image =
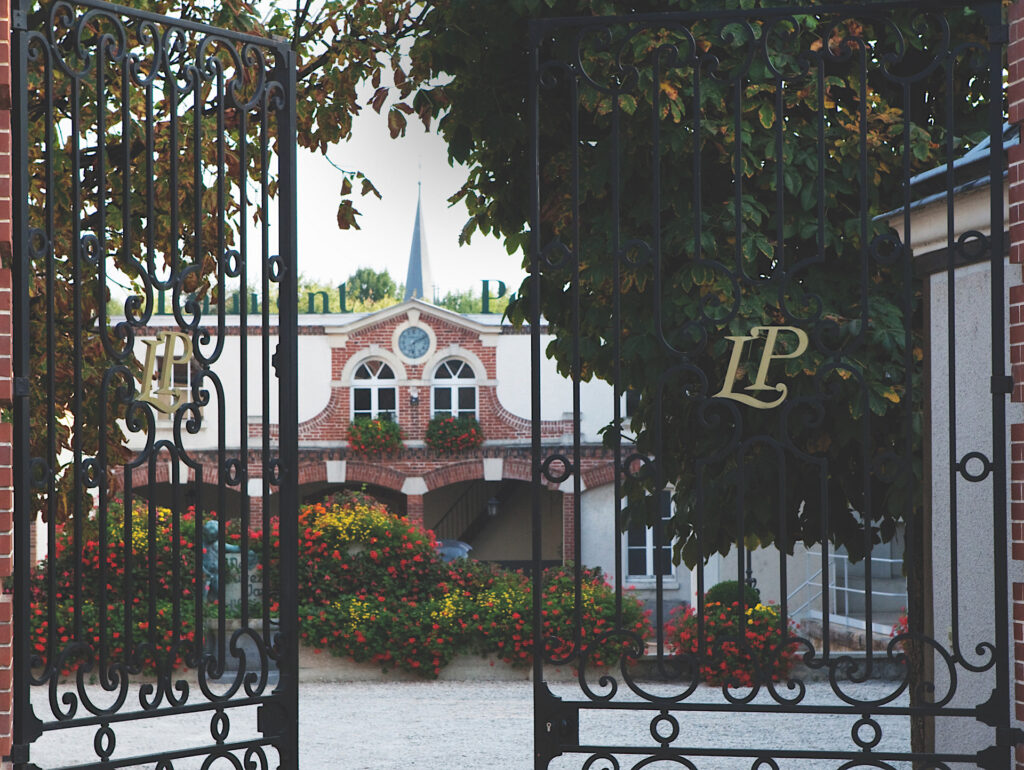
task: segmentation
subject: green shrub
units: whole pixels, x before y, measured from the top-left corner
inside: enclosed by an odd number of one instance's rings
[[[734,580],[719,582],[710,588],[705,594],[705,603],[716,603],[728,606],[739,601],[740,591],[739,582]],[[745,606],[750,607],[757,605],[760,601],[760,590],[746,582],[744,588]]]

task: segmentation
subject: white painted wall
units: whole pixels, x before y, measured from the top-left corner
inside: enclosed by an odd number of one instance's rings
[[[497,351],[497,397],[504,407],[517,416],[527,419],[531,418],[530,353],[530,336],[523,334],[499,336]],[[614,413],[613,387],[605,382],[594,379],[580,384],[581,440],[585,443],[599,443],[601,438],[597,431],[610,421]],[[558,374],[555,362],[542,354],[553,337],[545,334],[541,339],[542,360],[541,369],[542,420],[558,420],[571,415],[573,408],[572,382]]]
[[[614,485],[609,484],[584,491],[581,497],[582,538],[581,545],[582,563],[588,567],[599,567],[613,584],[617,575],[623,573],[623,585],[634,586],[639,597],[654,608],[655,594],[655,580],[639,580],[625,576],[625,564],[617,564],[615,557],[615,544],[618,539],[622,543],[623,561],[625,557],[625,541],[623,535],[616,531],[614,517],[615,506]],[[664,597],[665,602],[679,603],[691,600],[690,573],[685,567],[677,567],[673,576],[667,576],[663,579]]]
[[[196,450],[215,448],[217,443],[218,426],[223,419],[228,446],[238,446],[245,422],[238,397],[243,381],[240,365],[242,343],[246,344],[248,357],[247,380],[248,416],[258,423],[263,410],[264,387],[268,388],[270,406],[269,422],[277,423],[278,405],[278,384],[271,367],[269,379],[264,383],[261,339],[257,336],[244,337],[232,335],[224,337],[222,354],[211,368],[226,395],[227,408],[222,411],[216,387],[208,379],[206,388],[210,393],[210,403],[203,410],[202,427],[197,435],[182,435],[185,445]],[[299,399],[298,408],[300,421],[310,419],[323,410],[330,396],[330,353],[328,337],[321,335],[300,335],[298,339]],[[173,420],[157,417],[157,439],[171,438],[173,434]],[[132,447],[137,449],[145,443],[142,434],[130,434]],[[207,345],[201,346],[200,350],[207,355],[212,355],[216,344],[215,338]],[[145,353],[145,345],[137,340],[135,353],[141,360]],[[269,342],[272,355],[278,339],[275,335]],[[237,324],[237,318],[228,317],[228,325]],[[169,318],[166,325],[173,327]]]
[[[994,642],[993,587],[993,479],[970,483],[954,472],[950,466],[971,451],[993,457],[990,385],[991,366],[990,265],[983,263],[957,268],[954,276],[954,312],[955,374],[951,391],[948,374],[954,362],[950,359],[947,310],[949,304],[947,272],[940,272],[929,277],[930,303],[931,426],[932,502],[932,591],[935,639],[954,653],[958,650],[969,665],[982,665],[991,657],[977,652],[977,644]],[[969,720],[949,720],[948,729],[936,728],[936,751],[984,749],[993,742],[993,729]],[[971,673],[958,666],[955,696],[949,706],[973,707],[987,700],[995,684],[994,672]],[[941,655],[935,654],[936,696],[949,690],[950,675]],[[1008,424],[1024,421],[1021,404],[1008,401]],[[1010,583],[1024,579],[1020,562],[1010,561]],[[950,424],[957,426],[952,455]],[[976,472],[981,465],[974,464],[968,468]],[[1008,289],[1003,304],[1008,307]]]
[[[300,325],[325,326],[325,335],[299,335],[298,340],[299,402],[299,421],[307,420],[319,414],[328,403],[331,390],[331,345],[338,340],[337,330],[362,316],[350,315],[306,315],[299,318]],[[528,419],[531,415],[530,358],[530,336],[523,334],[498,336],[497,351],[497,396],[504,407],[517,416]],[[242,338],[247,339],[249,360],[248,373],[249,413],[257,417],[262,409],[261,341],[259,337],[243,338],[233,335],[224,338],[224,350],[213,370],[220,379],[226,393],[237,394],[241,385],[241,374],[238,364]],[[596,443],[600,441],[598,430],[610,420],[613,413],[613,388],[608,384],[597,380],[581,384],[581,429],[583,443]],[[542,361],[542,420],[558,420],[572,416],[572,383],[559,375],[554,362],[544,357]],[[203,428],[197,436],[185,436],[186,444],[197,449],[215,448],[219,404],[215,392],[211,390],[211,403],[204,411]],[[224,416],[229,446],[236,443],[241,423],[237,397],[228,399],[231,406]],[[277,381],[273,378],[270,383],[270,422],[277,421]],[[158,438],[171,437],[170,420],[158,420]],[[151,325],[175,328],[171,317],[156,317]],[[501,316],[472,316],[478,322],[492,321],[497,326]],[[140,340],[135,347],[140,359],[146,350]],[[237,325],[237,316],[228,316],[227,326]],[[546,334],[541,340],[543,349],[553,337]],[[215,340],[201,349],[207,352],[212,351]],[[132,446],[141,446],[141,438],[136,438]],[[275,336],[271,341],[271,351],[278,341]]]

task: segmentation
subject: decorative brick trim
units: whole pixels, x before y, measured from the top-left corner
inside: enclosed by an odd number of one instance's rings
[[[346,483],[362,483],[375,485],[400,492],[405,482],[406,475],[383,464],[348,460],[346,468]],[[422,506],[420,512],[420,522],[422,522]],[[411,501],[414,496],[408,496],[407,500]],[[407,514],[412,518],[411,513]]]
[[[613,461],[581,472],[581,479],[583,483],[584,489],[591,489],[613,483],[615,478],[615,466]]]
[[[423,479],[429,491],[464,481],[482,480],[484,476],[484,471],[482,459],[477,458],[470,460],[455,462],[442,466],[424,475]]]

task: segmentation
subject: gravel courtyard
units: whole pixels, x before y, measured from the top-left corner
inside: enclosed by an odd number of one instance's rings
[[[532,696],[530,682],[398,682],[304,683],[301,690],[300,747],[301,770],[386,770],[412,768],[439,770],[530,770],[532,766]],[[725,713],[680,714],[681,732],[674,746],[791,748],[808,749],[838,747],[855,750],[850,734],[857,716],[825,716],[756,714],[739,717]],[[177,716],[148,722],[114,725],[117,743],[112,758],[210,740],[210,714]],[[650,745],[650,713],[636,715],[611,712],[587,713],[581,718],[581,743],[620,742]],[[94,762],[93,730],[48,732],[32,750],[32,759],[41,769]],[[904,750],[909,742],[908,723],[900,718],[882,722],[882,740],[875,750]],[[699,770],[733,770],[751,767],[750,760],[710,757],[694,760]],[[826,683],[809,683],[806,703],[835,703]],[[818,760],[780,762],[784,769],[809,770],[843,764]],[[254,731],[255,720],[232,717],[231,740]],[[892,685],[878,682],[859,686],[858,697],[873,697],[892,691]],[[586,755],[561,756],[551,766],[560,770],[582,767]],[[201,767],[201,760],[175,760],[173,770]],[[556,694],[570,695],[569,685],[553,685]],[[221,759],[210,764],[211,770],[233,766]],[[44,709],[46,692],[39,692],[37,708]],[[611,770],[608,762],[597,762],[593,770]],[[721,702],[711,692],[705,700]],[[656,763],[653,768],[671,767],[668,763]],[[623,761],[623,769],[636,763]]]

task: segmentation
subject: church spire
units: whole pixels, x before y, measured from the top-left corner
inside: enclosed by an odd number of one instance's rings
[[[421,199],[421,184],[418,184],[418,193],[416,213],[405,286],[404,301],[414,297],[426,301],[432,301],[433,295],[433,284],[429,261]]]

